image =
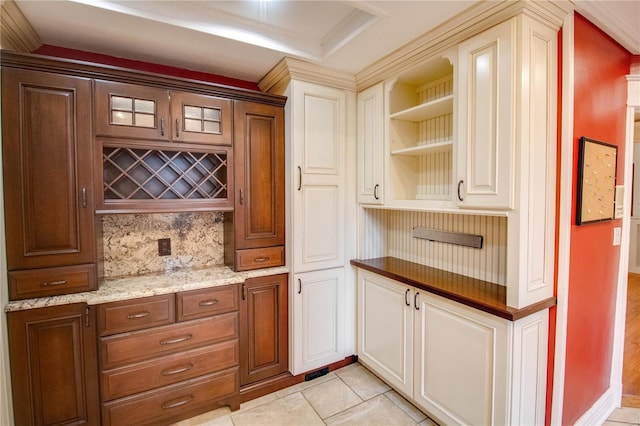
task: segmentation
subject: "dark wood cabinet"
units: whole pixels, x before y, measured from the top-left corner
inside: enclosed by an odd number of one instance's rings
[[[164,89],[148,86],[100,80],[95,81],[95,109],[96,135],[129,139],[139,139],[211,145],[232,145],[232,115],[231,100],[212,96]]]
[[[99,335],[100,379],[103,425],[145,424],[169,424],[226,405],[237,411],[239,407],[239,335],[238,284],[102,304],[98,306],[99,320]]]
[[[44,296],[97,289],[95,270],[96,252],[92,173],[92,135],[90,106],[91,102],[91,79],[6,67],[2,69],[2,128],[5,211],[7,250],[7,264],[9,272],[41,268],[53,268],[33,274],[10,276],[10,299]],[[84,264],[80,273],[77,269],[67,271],[58,267]]]
[[[93,308],[83,304],[75,304],[7,313],[15,425],[60,425],[64,424],[85,425],[99,424],[99,398],[97,368],[95,313]]]
[[[241,101],[236,101],[234,105],[234,118],[235,192],[235,211],[225,215],[225,263],[237,270],[245,270],[284,265],[285,224],[284,163],[284,110],[280,107]]]
[[[247,279],[242,288],[242,299],[240,305],[240,382],[241,386],[250,384],[273,377],[288,371],[288,274],[270,276]]]

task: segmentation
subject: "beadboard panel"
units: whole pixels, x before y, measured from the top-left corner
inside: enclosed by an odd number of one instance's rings
[[[506,286],[507,244],[507,217],[502,217],[450,214],[444,213],[401,211],[377,209],[363,209],[363,219],[361,225],[362,236],[359,257],[364,259],[386,256],[391,256]],[[412,237],[411,232],[414,227],[423,227],[446,231],[469,233],[483,236],[483,249],[477,249],[430,241]]]

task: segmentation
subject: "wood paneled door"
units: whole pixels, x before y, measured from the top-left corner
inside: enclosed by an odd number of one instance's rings
[[[248,279],[243,286],[240,307],[240,386],[245,385],[269,378],[288,371],[288,331],[287,274]]]

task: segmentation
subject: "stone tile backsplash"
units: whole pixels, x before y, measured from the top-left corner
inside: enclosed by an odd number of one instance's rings
[[[189,268],[208,267],[224,263],[223,212],[197,212],[192,213],[130,214],[104,215],[102,218],[103,232],[103,265],[105,278],[168,271],[181,268]],[[171,238],[171,256],[158,256],[158,240],[162,238]]]

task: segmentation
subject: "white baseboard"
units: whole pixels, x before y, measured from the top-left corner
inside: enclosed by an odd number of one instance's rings
[[[585,426],[600,425],[604,423],[616,408],[620,406],[620,399],[615,397],[617,392],[611,386],[593,405],[588,411],[574,423],[578,426],[584,425]]]

